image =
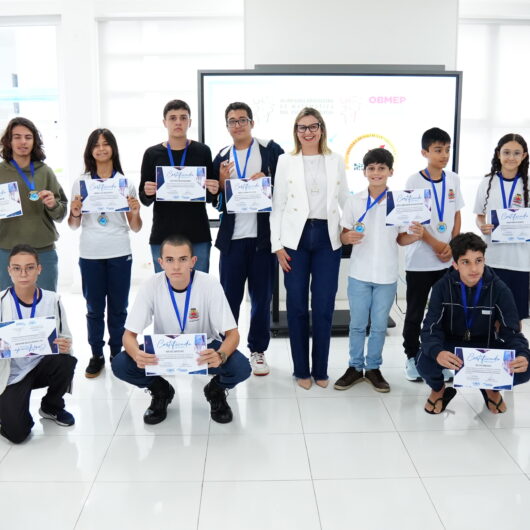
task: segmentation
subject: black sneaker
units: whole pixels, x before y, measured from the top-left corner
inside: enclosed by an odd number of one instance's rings
[[[364,380],[363,371],[359,371],[352,367],[348,367],[347,371],[334,383],[334,388],[338,390],[345,390],[351,388],[355,384],[359,382]]]
[[[64,409],[62,409],[55,413],[49,412],[43,409],[42,405],[38,412],[41,417],[45,419],[49,419],[53,421],[57,424],[61,426],[71,426],[75,424],[75,419],[73,415]]]
[[[168,405],[170,404],[175,394],[175,390],[169,382],[158,376],[148,389],[152,396],[151,404],[146,410],[143,417],[144,423],[151,425],[157,424],[166,419]]]
[[[204,388],[204,393],[207,400],[210,404],[211,410],[211,418],[218,423],[228,423],[232,421],[233,417],[232,411],[226,400],[227,390],[219,385],[217,376],[214,376],[208,384]]]
[[[101,372],[105,364],[105,360],[104,356],[93,355],[90,360],[88,365],[85,371],[85,378],[94,378],[98,376]]]
[[[383,376],[379,369],[373,369],[371,370],[366,370],[364,375],[365,379],[371,383],[376,391],[383,393],[390,392],[390,386]]]

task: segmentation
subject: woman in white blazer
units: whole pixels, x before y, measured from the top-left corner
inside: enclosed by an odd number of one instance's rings
[[[272,251],[276,253],[283,271],[287,297],[287,314],[291,349],[294,365],[294,375],[302,388],[310,389],[312,376],[319,386],[326,387],[328,383],[327,369],[332,321],[341,255],[340,228],[340,208],[344,205],[349,192],[346,180],[344,162],[341,156],[331,152],[327,145],[327,133],[325,123],[320,113],[315,108],[305,108],[297,115],[293,130],[295,149],[291,154],[281,155],[278,161],[273,198],[273,210],[270,217]],[[309,355],[309,318],[308,301],[311,285],[312,333],[313,339],[310,368]]]

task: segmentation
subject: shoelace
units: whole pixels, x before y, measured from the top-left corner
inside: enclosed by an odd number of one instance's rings
[[[264,353],[261,353],[257,352],[252,354],[252,357],[255,362],[259,364],[264,364],[265,360],[264,359]]]

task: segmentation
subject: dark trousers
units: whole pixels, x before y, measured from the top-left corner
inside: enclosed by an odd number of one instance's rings
[[[306,379],[312,376],[317,380],[328,380],[327,370],[332,322],[341,256],[341,249],[333,250],[329,238],[327,220],[307,220],[297,250],[285,248],[290,258],[291,271],[284,274],[284,280],[286,291],[286,301],[290,343],[294,366],[294,377]],[[310,370],[309,355],[309,289],[311,289],[312,333],[313,340],[311,356],[312,364]]]
[[[82,279],[82,288],[87,307],[87,323],[88,339],[93,355],[103,356],[105,321],[105,309],[107,309],[107,324],[109,335],[109,343],[111,354],[115,355],[122,350],[122,338],[124,331],[124,325],[127,315],[128,299],[130,287],[132,259],[131,255],[107,259],[88,259],[80,258],[79,263]]]
[[[236,349],[228,358],[226,363],[217,368],[212,368],[208,369],[208,374],[219,374],[218,385],[230,389],[245,380],[250,376],[251,370],[248,359],[240,352]],[[124,350],[114,357],[112,364],[112,369],[115,376],[126,382],[142,388],[149,388],[157,378],[159,376],[145,376],[145,369],[139,368],[132,358]],[[221,345],[221,341],[212,341],[208,346],[208,348],[218,349]]]
[[[449,270],[445,268],[437,271],[406,271],[406,312],[403,329],[403,346],[407,358],[414,358],[418,354],[420,343],[420,337],[421,327],[430,290],[435,283]]]
[[[41,406],[46,412],[55,413],[63,409],[65,404],[63,397],[70,387],[77,359],[70,355],[62,354],[44,356],[38,365],[32,370],[19,382],[8,386],[0,396],[0,418],[2,435],[14,443],[21,443],[27,438],[34,424],[29,408],[31,391],[36,388],[48,387],[48,391],[42,399]]]
[[[256,250],[257,238],[246,238],[231,241],[229,252],[220,252],[220,280],[235,319],[238,323],[240,308],[244,294],[245,283],[248,278],[248,290],[251,303],[250,326],[248,336],[248,347],[251,352],[263,352],[267,350],[270,340],[270,313],[276,261],[276,256],[268,250]]]
[[[424,354],[420,351],[420,352],[417,358],[417,370],[427,384],[433,391],[437,392],[441,390],[444,384],[443,367],[435,360]],[[530,379],[530,369],[525,372],[514,374],[514,386],[528,382]],[[505,349],[506,346],[502,343],[492,344],[491,348]],[[454,345],[444,345],[445,349],[454,353]],[[470,347],[482,347],[479,345],[473,345]]]

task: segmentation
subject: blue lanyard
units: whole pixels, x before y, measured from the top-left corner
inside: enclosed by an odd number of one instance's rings
[[[445,173],[446,172],[442,171],[442,193],[441,206],[439,200],[434,181],[433,181],[427,168],[426,167],[425,172],[431,184],[438,214],[439,220],[442,224],[444,215],[445,204],[446,184]]]
[[[386,188],[378,197],[371,202],[371,198],[369,190],[368,191],[367,203],[365,211],[362,215],[358,220],[357,223],[362,223],[362,222],[369,210],[373,207],[386,195],[387,191]]]
[[[185,148],[181,157],[179,168],[185,166],[186,157],[189,145],[190,145],[190,141],[188,140],[187,139]],[[174,167],[175,165],[172,151],[168,140],[166,144],[168,155],[170,161],[170,165]]]
[[[248,149],[246,156],[245,164],[244,166],[243,173],[241,173],[240,167],[237,155],[235,148],[235,146],[232,147],[232,155],[234,159],[237,173],[239,179],[245,179],[246,177],[247,166],[251,152],[252,147],[254,143],[254,139]]]
[[[464,312],[466,323],[466,329],[471,330],[472,325],[474,318],[472,313],[468,315],[468,311],[467,298],[466,288],[465,284],[461,281],[460,285],[461,289],[461,293]],[[481,278],[477,285],[475,295],[473,301],[473,307],[476,307],[481,291],[483,283],[483,279]]]
[[[501,172],[498,172],[497,175],[499,178],[499,182],[501,190],[504,210],[505,209],[511,208],[511,204],[519,176],[517,174],[513,181],[510,192],[509,197],[508,203],[507,204],[505,191],[504,186],[504,180]]]
[[[174,309],[181,329],[181,333],[184,333],[187,321],[191,292],[194,275],[194,271],[192,271],[190,282],[187,288],[186,293],[184,312],[182,320],[180,314],[169,279],[166,277],[169,292]]]
[[[23,318],[19,301],[17,296],[14,290],[14,288],[10,288],[10,292],[14,300],[18,316],[19,319],[23,319]],[[30,314],[30,318],[34,318],[36,310],[38,289],[36,288],[34,293],[31,310]]]
[[[20,167],[17,162],[13,159],[11,162],[17,171],[28,187],[30,191],[34,191],[35,189],[35,180],[34,182],[35,175],[34,166],[33,162],[30,162],[29,169],[30,167],[30,171],[32,178],[32,180],[28,179],[28,178],[24,172]]]

